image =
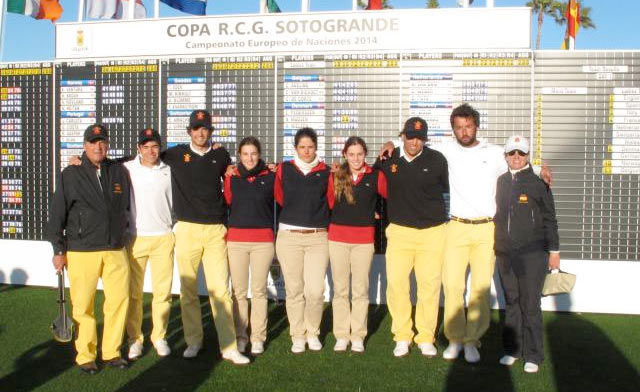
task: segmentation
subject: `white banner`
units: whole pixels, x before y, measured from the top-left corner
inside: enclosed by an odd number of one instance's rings
[[[248,15],[180,18],[172,19],[91,22],[87,23],[56,23],[56,59],[66,59],[96,57],[109,57],[224,54],[302,52],[377,50],[499,49],[530,49],[531,14],[529,8],[498,7],[494,8],[389,10],[377,11]]]

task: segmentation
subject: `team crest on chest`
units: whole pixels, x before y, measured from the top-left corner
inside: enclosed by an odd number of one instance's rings
[[[525,194],[520,194],[519,199],[519,203],[524,204],[528,203],[528,196]]]
[[[398,169],[398,165],[396,164],[392,164],[391,167],[391,173],[397,173]]]
[[[189,153],[185,153],[183,157],[184,162],[188,162],[187,163],[191,161],[191,155]]]

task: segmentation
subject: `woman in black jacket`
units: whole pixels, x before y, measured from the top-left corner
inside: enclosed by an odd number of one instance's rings
[[[533,373],[538,372],[538,366],[543,360],[542,316],[540,302],[542,288],[548,269],[558,269],[560,263],[558,230],[552,193],[542,180],[534,174],[529,161],[529,144],[526,138],[519,136],[512,136],[507,141],[505,148],[505,156],[510,170],[498,178],[496,197],[497,208],[495,219],[496,230],[495,239],[496,260],[506,301],[506,314],[503,332],[503,342],[505,354],[500,360],[501,365],[511,366],[519,357],[525,359],[524,372]]]

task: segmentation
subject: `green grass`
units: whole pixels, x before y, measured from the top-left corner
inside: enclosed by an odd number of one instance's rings
[[[270,304],[269,335],[265,354],[256,358],[248,367],[236,367],[220,359],[208,304],[202,297],[205,331],[205,348],[195,360],[183,360],[180,355],[184,348],[177,297],[173,303],[168,340],[174,351],[170,357],[161,360],[146,343],[144,356],[127,370],[104,369],[96,376],[87,376],[74,367],[72,345],[52,342],[48,324],[57,316],[56,291],[51,289],[0,285],[0,391],[243,391],[492,391],[634,391],[640,391],[638,371],[640,363],[640,317],[622,315],[545,313],[546,360],[537,375],[524,374],[520,361],[510,369],[496,364],[501,352],[499,312],[494,312],[491,328],[483,340],[482,361],[476,365],[465,364],[463,358],[451,363],[438,358],[426,359],[414,347],[408,357],[397,359],[391,353],[393,346],[387,309],[383,306],[370,306],[369,336],[366,354],[336,354],[331,350],[335,341],[330,331],[331,307],[326,307],[321,338],[326,345],[320,353],[290,354],[290,342],[284,305]],[[144,332],[148,335],[150,312],[148,294],[145,298]],[[98,293],[97,317],[100,323],[102,294]],[[439,338],[438,347],[445,346],[444,338]]]

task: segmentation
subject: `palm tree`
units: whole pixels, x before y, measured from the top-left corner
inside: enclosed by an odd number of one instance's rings
[[[559,15],[559,11],[563,4],[556,0],[531,0],[526,3],[526,6],[531,7],[534,13],[538,13],[538,27],[536,41],[536,49],[540,49],[540,44],[543,20],[545,14],[554,18],[555,22],[559,24],[561,23],[561,15]]]
[[[358,0],[358,8],[362,9],[366,9],[368,5],[368,2],[366,2],[363,0]],[[382,9],[391,9],[394,7],[390,5],[388,0],[382,0]]]
[[[439,2],[438,0],[428,0],[426,6],[426,8],[438,8],[440,7]]]
[[[580,4],[580,17],[579,24],[580,28],[591,29],[589,28],[595,29],[596,27],[592,20],[590,16],[591,7],[583,7],[578,0],[577,3]],[[568,5],[568,1],[567,3],[562,3],[560,8],[558,10],[559,15],[559,19],[558,23],[561,25],[567,24],[566,11]]]

